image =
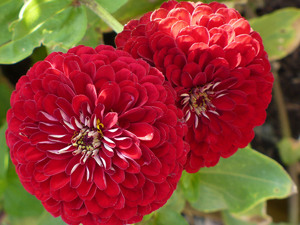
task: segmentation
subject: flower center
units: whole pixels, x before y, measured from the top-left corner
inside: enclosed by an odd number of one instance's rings
[[[188,121],[194,114],[195,127],[197,127],[199,122],[198,116],[199,117],[203,115],[203,116],[209,119],[209,118],[206,112],[209,111],[213,113],[218,114],[217,113],[215,109],[217,108],[212,104],[212,100],[216,93],[213,90],[214,86],[217,86],[212,83],[210,83],[206,85],[201,87],[196,87],[192,89],[188,92],[181,94],[182,99],[181,103],[183,107],[183,109],[185,113],[185,120]]]
[[[78,148],[74,152],[73,150],[73,155],[82,154],[82,160],[84,164],[90,156],[95,156],[99,151],[99,149],[102,143],[101,140],[103,136],[102,130],[103,126],[103,124],[99,122],[101,121],[97,119],[97,128],[90,128],[86,126],[82,128],[79,132],[75,132],[71,141],[72,145],[73,146]]]
[[[191,110],[197,114],[198,116],[202,113],[201,112],[205,111],[211,100],[209,95],[205,92],[200,92],[202,91],[198,88],[196,88],[192,90],[189,99],[190,97],[190,106]]]

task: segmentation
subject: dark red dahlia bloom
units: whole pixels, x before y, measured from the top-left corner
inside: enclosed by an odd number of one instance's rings
[[[186,147],[183,141],[184,127],[178,119],[184,115],[175,106],[175,93],[159,71],[141,60],[133,59],[128,53],[105,46],[100,46],[95,49],[88,47],[78,46],[65,53],[52,53],[43,61],[36,63],[19,81],[11,98],[11,108],[7,114],[8,127],[6,136],[12,159],[21,182],[28,191],[39,199],[47,210],[54,216],[61,216],[63,220],[69,224],[113,224],[117,225],[133,223],[141,220],[143,216],[164,205],[173,192],[181,175],[186,158]]]
[[[186,141],[190,143],[191,148],[185,168],[189,172],[196,172],[202,167],[214,166],[218,161],[220,157],[230,157],[238,148],[245,147],[254,137],[253,127],[263,124],[266,116],[265,110],[270,102],[273,77],[270,71],[270,65],[259,34],[251,29],[249,24],[236,10],[228,8],[223,4],[215,2],[208,4],[170,1],[165,3],[157,10],[146,14],[139,20],[131,20],[116,38],[117,47],[131,53],[136,58],[143,58],[163,72],[177,92],[177,106],[184,111],[186,121],[189,127]]]

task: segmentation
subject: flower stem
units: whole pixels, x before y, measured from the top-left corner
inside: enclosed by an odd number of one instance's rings
[[[282,132],[282,137],[285,138],[292,138],[292,134],[289,121],[287,110],[285,104],[283,95],[279,80],[278,71],[281,65],[277,62],[273,62],[272,65],[272,71],[275,79],[273,88],[275,101],[276,101],[277,105],[278,112],[280,125]],[[298,223],[299,218],[298,213],[299,208],[298,201],[298,194],[295,194],[289,197],[289,211],[288,213],[289,221],[292,225],[297,225]],[[298,175],[298,166],[299,162],[297,162],[291,165],[288,165],[288,170],[291,177],[297,186],[299,182]]]
[[[107,11],[98,3],[94,0],[81,0],[79,1],[91,10],[98,16],[109,26],[117,33],[120,33],[123,29],[123,25],[118,21]]]

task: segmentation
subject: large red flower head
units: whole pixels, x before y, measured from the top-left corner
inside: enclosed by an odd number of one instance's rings
[[[196,172],[202,167],[214,166],[218,161],[220,157],[230,157],[238,148],[245,147],[254,137],[253,127],[263,124],[266,116],[265,110],[270,102],[273,77],[270,71],[270,65],[259,34],[251,29],[249,24],[236,10],[228,8],[223,4],[215,2],[209,4],[186,2],[169,1],[153,12],[147,13],[139,20],[131,20],[116,38],[116,44],[118,48],[129,52],[136,58],[143,58],[163,72],[177,92],[177,106],[184,111],[186,121],[189,127],[186,139],[190,144],[191,148],[185,168],[189,172]]]
[[[69,224],[97,225],[112,224],[117,225],[133,223],[141,220],[143,216],[164,205],[173,192],[181,175],[186,158],[186,149],[183,141],[184,127],[177,118],[184,116],[175,106],[175,94],[172,88],[166,83],[162,74],[142,60],[136,60],[126,52],[106,46],[99,46],[95,49],[88,47],[78,46],[65,53],[52,53],[43,61],[36,63],[19,81],[11,98],[11,108],[7,114],[8,126],[6,136],[12,159],[21,182],[28,191],[39,199],[47,210],[54,216],[60,216]]]

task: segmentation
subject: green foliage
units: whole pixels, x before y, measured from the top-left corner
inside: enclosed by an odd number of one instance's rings
[[[47,0],[37,0],[33,1],[30,1],[22,7],[19,16],[19,20],[15,21],[11,26],[13,33],[12,37],[10,41],[0,46],[0,63],[13,63],[21,60],[32,54],[33,49],[43,44],[48,47],[52,51],[59,49],[60,50],[66,50],[81,40],[85,33],[87,24],[85,9],[81,6],[74,6],[71,4],[71,0],[55,0],[51,1]]]
[[[6,119],[6,113],[7,111],[10,107],[10,96],[12,92],[11,88],[8,85],[8,84],[0,80],[0,97],[1,101],[0,114],[0,126]]]
[[[103,44],[103,27],[102,23],[103,23],[99,17],[95,16],[95,13],[90,10],[86,10],[87,12],[87,19],[88,23],[86,33],[83,38],[83,39],[77,44],[82,45],[80,44],[92,47],[95,47],[99,45],[99,44]]]
[[[286,165],[290,165],[297,162],[300,158],[300,142],[299,140],[295,140],[291,138],[284,138],[280,140],[277,145],[279,150],[280,155],[282,160]]]
[[[242,212],[268,199],[277,198],[285,198],[295,192],[295,187],[289,176],[279,164],[273,160],[247,147],[247,148],[239,150],[235,155],[227,159],[221,159],[217,166],[210,168],[202,168],[198,174],[190,174],[190,176],[199,176],[200,187],[199,192],[199,198],[195,199],[191,203],[193,207],[205,212],[215,211],[223,209],[227,209],[232,212],[237,213]]]
[[[253,29],[259,32],[262,37],[264,43],[265,49],[269,55],[270,60],[278,60],[285,57],[296,49],[300,42],[300,9],[294,8],[284,8],[263,16],[255,18],[250,20],[250,23]]]
[[[11,40],[12,34],[12,33],[9,28],[10,24],[19,17],[18,16],[18,15],[21,8],[23,4],[23,1],[21,0],[7,0],[3,1],[3,0],[0,3],[0,31],[1,29],[0,36],[0,46],[5,43]]]
[[[103,0],[96,0],[96,2],[97,2],[106,10],[111,13],[115,12],[116,11],[125,4],[126,4],[128,0],[115,0],[111,1]]]
[[[6,144],[5,136],[5,132],[7,128],[7,123],[4,123],[0,128],[0,201],[1,201],[3,194],[6,188],[6,174],[8,169],[9,159],[9,152],[8,148]],[[0,205],[1,207],[1,202]]]
[[[226,210],[222,212],[223,222],[224,220],[225,225],[247,225],[266,224],[270,224],[271,220],[270,215],[269,217],[266,213],[266,204],[263,202],[250,209],[243,213],[239,214],[233,214]]]
[[[188,225],[187,221],[182,216],[181,214],[177,212],[167,208],[162,208],[156,215],[155,213],[154,220],[147,224],[152,225],[164,225],[169,224],[184,225]]]
[[[201,193],[200,176],[192,174],[188,174],[187,172],[183,171],[182,178],[181,176],[180,183],[180,188],[181,188],[185,199],[189,201],[194,201],[200,197]],[[210,197],[208,196],[207,196],[208,198]]]
[[[165,224],[183,224],[187,223],[180,214],[183,210],[186,200],[196,209],[203,212],[211,212],[223,210],[223,217],[226,225],[255,225],[259,221],[270,222],[270,217],[266,215],[265,204],[266,200],[276,198],[285,198],[294,193],[296,187],[284,169],[275,161],[257,152],[249,147],[239,150],[236,154],[227,159],[221,159],[217,166],[209,168],[203,168],[197,173],[193,174],[183,173],[180,181],[180,185],[166,205],[153,214],[149,224],[164,224],[159,222],[164,214]],[[166,218],[171,219],[166,223]],[[173,222],[173,219],[178,221],[177,223]]]
[[[124,23],[126,23],[130,20],[144,14],[144,13],[155,10],[157,8],[165,1],[163,0],[150,1],[148,0],[138,0],[140,1],[134,0],[128,0],[127,4],[123,5],[120,9],[113,14],[118,20]],[[131,6],[135,5],[134,6],[134,7]]]
[[[6,190],[4,194],[4,206],[5,212],[12,216],[17,217],[23,217],[38,216],[42,213],[43,209],[43,208],[40,202],[34,196],[29,194],[23,187],[20,182],[17,178],[13,178],[15,179],[9,179]]]
[[[249,148],[239,150],[234,156],[227,159],[221,159],[217,166],[210,168],[204,168],[195,174],[189,174],[184,172],[177,189],[165,206],[144,218],[144,222],[139,224],[156,225],[172,224],[183,225],[188,224],[182,215],[187,200],[195,209],[205,212],[212,212],[222,210],[223,219],[226,225],[255,225],[259,221],[271,222],[265,211],[265,201],[274,198],[285,198],[295,192],[295,186],[283,168],[273,160]],[[17,62],[31,55],[33,61],[41,60],[48,53],[55,51],[66,51],[74,45],[81,44],[93,47],[103,43],[102,33],[111,29],[93,12],[84,5],[82,0],[33,0],[29,1],[17,0],[0,0],[0,63],[8,64]],[[0,210],[4,209],[6,217],[2,224],[21,225],[33,224],[42,225],[61,225],[66,224],[59,218],[55,218],[45,211],[39,201],[33,196],[26,192],[20,183],[13,166],[9,159],[9,151],[5,141],[5,131],[8,125],[4,122],[7,109],[9,105],[10,87],[0,80],[0,97],[1,101],[0,114],[0,124],[4,123],[0,128]],[[300,9],[286,8],[259,18],[252,19],[250,25],[262,35],[266,50],[269,54],[271,60],[278,60],[290,53],[300,44],[300,32],[298,28],[300,23]],[[89,0],[90,3],[97,3],[108,12],[113,14],[116,19],[124,23],[158,7],[165,0],[116,0],[112,1],[104,0]],[[300,150],[299,145],[285,138],[279,145],[282,158],[287,164],[296,162],[300,156]]]

